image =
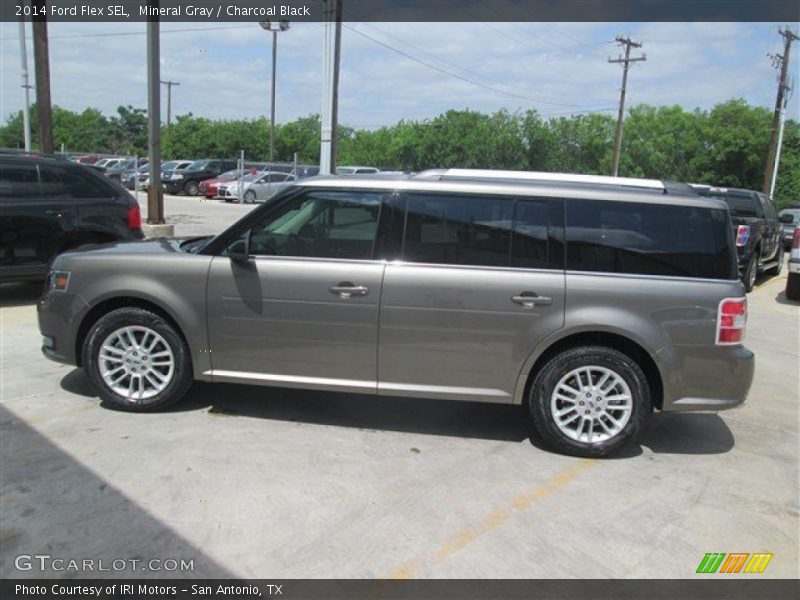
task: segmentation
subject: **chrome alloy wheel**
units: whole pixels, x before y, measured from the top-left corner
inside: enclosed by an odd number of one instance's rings
[[[564,375],[556,385],[551,398],[551,410],[553,418],[560,431],[571,439],[581,442],[595,443],[606,441],[621,433],[629,421],[632,413],[633,399],[629,386],[619,374],[607,368],[599,366],[589,366],[575,369]]]
[[[171,381],[175,370],[175,362],[172,350],[163,337],[153,330],[142,326],[127,326],[119,329],[110,334],[102,344],[98,357],[98,367],[103,380],[112,391],[132,402],[153,397],[164,391]]]

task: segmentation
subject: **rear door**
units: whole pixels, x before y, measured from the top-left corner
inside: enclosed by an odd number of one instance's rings
[[[403,238],[397,249],[401,261],[388,262],[384,278],[379,336],[379,394],[501,402],[512,402],[517,380],[524,363],[539,341],[563,327],[565,290],[563,266],[563,208],[560,201],[465,195],[416,193],[398,196],[391,202],[396,215],[402,215],[402,226],[397,225],[390,230]]]

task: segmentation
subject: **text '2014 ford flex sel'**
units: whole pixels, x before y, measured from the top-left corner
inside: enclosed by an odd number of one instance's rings
[[[539,437],[558,451],[581,456],[607,456],[635,439],[651,411],[715,411],[743,404],[752,381],[755,357],[742,345],[747,315],[745,291],[737,276],[736,251],[728,208],[721,200],[698,196],[689,186],[650,180],[495,171],[437,170],[404,177],[310,178],[287,188],[216,237],[108,244],[70,251],[57,257],[38,312],[44,353],[52,359],[84,367],[106,404],[131,411],[157,410],[181,399],[194,379],[399,396],[525,404]]]

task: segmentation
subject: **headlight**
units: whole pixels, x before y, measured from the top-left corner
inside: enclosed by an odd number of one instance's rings
[[[49,292],[55,291],[66,292],[69,284],[71,273],[66,271],[51,271],[49,275],[48,288]]]

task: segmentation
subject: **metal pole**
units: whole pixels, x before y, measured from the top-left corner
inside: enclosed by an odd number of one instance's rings
[[[773,58],[779,62],[781,68],[772,126],[770,137],[770,142],[764,178],[763,192],[766,193],[773,188],[772,182],[777,150],[777,139],[779,126],[784,104],[784,96],[787,90],[788,86],[786,82],[788,70],[791,47],[793,42],[800,39],[796,34],[788,29],[782,29],[779,33],[784,39],[784,51],[782,55]]]
[[[276,74],[277,52],[277,31],[273,30],[272,33],[272,63],[271,86],[271,104],[270,137],[270,149],[269,158],[270,162],[274,162],[274,148],[275,126],[275,110],[276,88]]]
[[[238,203],[241,204],[243,203],[243,180],[244,174],[245,154],[243,148],[240,152],[239,170],[238,193]]]
[[[28,74],[24,18],[21,18],[19,22],[20,55],[21,61],[21,72],[22,86],[24,90],[23,124],[24,134],[24,145],[26,153],[31,151],[30,109],[30,97],[29,92],[30,88]]]
[[[333,22],[333,12],[330,7],[331,0],[326,0],[326,18],[324,27],[323,98],[321,114],[321,139],[320,162],[320,175],[331,175],[332,153],[331,143],[332,139],[333,86],[335,51],[335,26]]]
[[[337,161],[337,141],[338,119],[338,103],[340,60],[341,44],[341,32],[342,4],[341,0],[331,0],[336,3],[332,11],[335,24],[334,29],[334,52],[333,67],[331,117],[331,171],[335,173]]]
[[[770,183],[769,194],[770,199],[774,197],[780,161],[785,124],[786,114],[786,110],[788,102],[788,94],[784,98],[784,102],[781,110],[779,127],[772,174]]]
[[[150,186],[148,190],[148,214],[147,223],[152,224],[164,224],[163,192],[161,178],[161,154],[160,85],[160,52],[159,35],[160,25],[157,19],[147,21],[147,54],[148,76],[148,130]]]

